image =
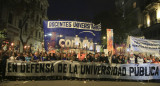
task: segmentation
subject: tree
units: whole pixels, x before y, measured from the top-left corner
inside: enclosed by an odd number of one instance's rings
[[[37,6],[36,0],[10,0],[7,2],[9,2],[8,6],[11,7],[8,9],[12,9],[15,14],[19,17],[23,17],[23,18],[19,23],[19,30],[20,28],[19,35],[20,41],[22,44],[23,48],[22,52],[24,50],[24,46],[27,44],[33,33],[32,33],[35,29],[34,30],[34,26],[30,28],[29,26],[28,28],[29,34],[25,35],[26,39],[25,41],[24,38],[23,29],[26,24],[29,20],[32,21],[34,20],[34,18],[36,10],[36,4]]]
[[[122,25],[123,25],[122,22],[123,24],[123,19],[117,10],[115,9],[116,10],[109,11],[105,11],[96,15],[94,18],[94,21],[97,21],[94,23],[100,23],[101,21],[102,27],[102,37],[105,36],[106,36],[106,30],[107,28],[112,29],[113,29],[114,35],[114,43],[119,43],[117,44],[123,43],[125,36],[124,38],[125,34],[125,31]],[[106,45],[107,42],[101,42],[105,45]],[[103,37],[102,39],[101,37],[102,41],[106,41],[107,40],[103,40]]]

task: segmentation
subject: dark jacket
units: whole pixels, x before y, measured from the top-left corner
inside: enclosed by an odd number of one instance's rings
[[[16,58],[16,60],[25,61],[25,57],[24,56],[20,56]]]
[[[109,63],[108,56],[107,56],[103,58],[103,63],[105,60],[105,63]]]

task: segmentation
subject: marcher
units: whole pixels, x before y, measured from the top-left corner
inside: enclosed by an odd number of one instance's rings
[[[26,53],[25,57],[25,61],[28,62],[30,62],[32,57],[27,53]]]
[[[23,53],[19,53],[17,58],[16,59],[16,60],[25,61],[25,56],[24,58]]]
[[[134,54],[131,54],[129,58],[129,63],[131,64],[135,64],[135,58]]]
[[[109,51],[108,54],[108,58],[109,64],[112,64],[112,51]]]
[[[2,58],[2,63],[1,61],[2,65],[2,82],[4,78],[5,79],[6,66],[7,59],[9,59],[8,53],[6,52],[5,52],[1,55],[3,55]]]
[[[13,61],[16,59],[16,58],[14,51],[9,59]]]

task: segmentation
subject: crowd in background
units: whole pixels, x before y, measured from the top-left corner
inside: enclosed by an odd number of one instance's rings
[[[86,54],[82,52],[77,54],[75,52],[71,53],[58,53],[60,52],[54,53],[49,53],[35,52],[34,54],[32,53],[23,53],[11,52],[13,53],[4,52],[2,58],[2,62],[4,62],[3,60],[9,59],[12,60],[18,60],[28,62],[34,61],[33,62],[41,61],[45,61],[60,60],[68,60],[72,61],[89,62],[94,62],[109,63],[109,64],[113,63],[120,64],[135,64],[139,63],[137,64],[148,63],[160,63],[159,58],[151,55],[147,56],[145,56],[141,53],[137,54],[130,54],[126,55],[120,54],[113,54],[112,56],[112,52],[108,52],[108,53],[107,57],[104,52],[100,53],[96,53],[94,54],[90,53],[86,55]]]
[[[35,52],[34,54],[32,53],[26,53],[10,52],[0,52],[1,66],[0,71],[2,71],[2,78],[6,77],[5,76],[5,71],[7,59],[14,61],[31,62],[47,61],[62,60],[74,61],[85,62],[96,62],[110,64],[137,64],[150,63],[159,64],[160,62],[159,58],[155,56],[152,55],[146,56],[141,53],[137,54],[130,54],[126,55],[122,54],[112,54],[112,52],[108,52],[108,56],[107,54],[106,56],[104,52],[100,53],[96,53],[94,54],[90,53],[86,54],[83,52],[81,52],[77,54],[75,52],[69,53],[62,53],[58,52],[54,53],[49,53]]]

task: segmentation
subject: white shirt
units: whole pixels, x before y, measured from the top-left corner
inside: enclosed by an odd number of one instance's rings
[[[130,57],[130,62],[131,64],[135,64],[135,58],[134,57]]]
[[[15,58],[16,57],[12,56],[8,59],[13,60],[15,60]]]
[[[137,58],[137,63],[141,64],[145,63],[144,62],[143,58]]]
[[[146,60],[146,63],[152,63],[152,60]]]
[[[112,62],[112,60],[111,56],[113,55],[109,56],[108,55],[109,64],[113,63]]]

